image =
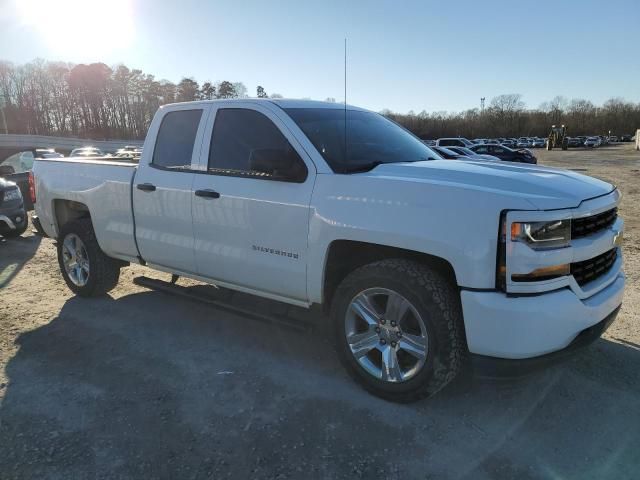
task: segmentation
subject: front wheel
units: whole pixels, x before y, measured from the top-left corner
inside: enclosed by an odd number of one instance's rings
[[[336,343],[341,360],[352,377],[366,389],[376,395],[392,401],[406,402],[433,395],[453,380],[462,368],[466,349],[459,296],[454,285],[439,272],[423,264],[402,259],[389,259],[369,264],[351,273],[338,287],[332,305],[332,318]]]
[[[61,230],[57,245],[58,261],[63,278],[70,289],[78,295],[85,297],[100,296],[105,294],[117,285],[119,278],[121,263],[104,254],[97,241],[90,219],[81,219],[66,224]]]

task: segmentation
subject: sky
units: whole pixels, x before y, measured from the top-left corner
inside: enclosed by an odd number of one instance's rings
[[[504,93],[521,93],[527,106],[534,108],[558,95],[569,98],[584,98],[599,104],[614,96],[640,103],[640,0],[545,0],[373,1],[163,0],[0,0],[0,58],[20,65],[38,58],[76,63],[104,62],[111,67],[120,63],[177,83],[182,77],[193,77],[197,82],[226,80],[243,82],[252,95],[259,84],[270,94],[278,93],[288,98],[344,99],[344,41],[347,37],[347,103],[378,111],[388,109],[396,112],[457,111],[479,107],[481,97],[490,98]]]

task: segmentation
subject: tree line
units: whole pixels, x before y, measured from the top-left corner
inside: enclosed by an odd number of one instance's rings
[[[401,114],[386,111],[382,113],[399,123],[423,139],[435,139],[445,137],[490,138],[529,136],[547,137],[552,125],[565,125],[569,136],[588,135],[607,135],[610,131],[612,135],[633,134],[640,126],[640,103],[629,102],[621,98],[612,98],[599,106],[586,99],[568,99],[558,96],[534,109],[527,109],[520,94],[505,94],[493,98],[486,109],[473,108],[460,112],[428,112]]]
[[[176,84],[166,80],[157,80],[154,76],[123,65],[112,67],[99,63],[73,65],[68,63],[38,60],[22,65],[0,61],[0,133],[38,134],[99,139],[143,139],[157,108],[163,104],[202,99],[241,98],[250,96],[243,82],[224,81],[199,83],[192,78],[184,78]],[[472,138],[528,136],[546,136],[552,124],[566,124],[570,135],[606,134],[610,131],[614,134],[633,133],[640,125],[640,105],[614,97],[598,107],[588,100],[557,97],[535,109],[527,109],[520,94],[507,94],[493,98],[486,109],[473,108],[462,112],[428,112],[400,114],[385,109],[382,113],[401,124],[422,138],[461,136]],[[279,94],[269,95],[262,86],[258,86],[254,96],[261,98],[282,98]]]
[[[14,65],[5,61],[0,61],[0,133],[69,136],[97,139],[143,139],[157,108],[163,104],[204,99],[248,97],[247,89],[243,83],[225,80],[215,83],[208,81],[201,85],[192,78],[184,78],[176,84],[166,80],[158,80],[152,75],[121,65],[112,68],[102,63],[83,64],[75,65],[66,63],[39,60],[23,65]],[[264,87],[258,86],[256,96],[268,97]]]

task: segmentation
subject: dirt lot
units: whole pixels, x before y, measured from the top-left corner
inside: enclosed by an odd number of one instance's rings
[[[620,212],[626,220],[625,260],[628,283],[622,314],[602,339],[568,363],[519,382],[464,379],[431,400],[409,405],[392,405],[363,393],[345,374],[323,336],[261,321],[133,285],[132,278],[149,271],[137,266],[124,269],[119,287],[108,298],[91,300],[73,298],[59,275],[53,242],[30,235],[0,245],[0,478],[287,478],[594,478],[637,478],[640,474],[640,221],[640,154],[627,145],[588,151],[536,151],[541,163],[575,169],[616,183],[625,195]],[[278,305],[261,305],[276,310]]]

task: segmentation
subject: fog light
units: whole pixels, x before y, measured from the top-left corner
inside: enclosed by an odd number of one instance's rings
[[[16,218],[15,216],[15,220],[17,223],[21,223],[22,221],[22,217],[18,216]]]
[[[548,280],[568,275],[570,274],[570,264],[562,264],[554,266],[544,267],[536,269],[529,273],[525,274],[512,274],[511,277],[513,282],[522,282],[541,281]]]

